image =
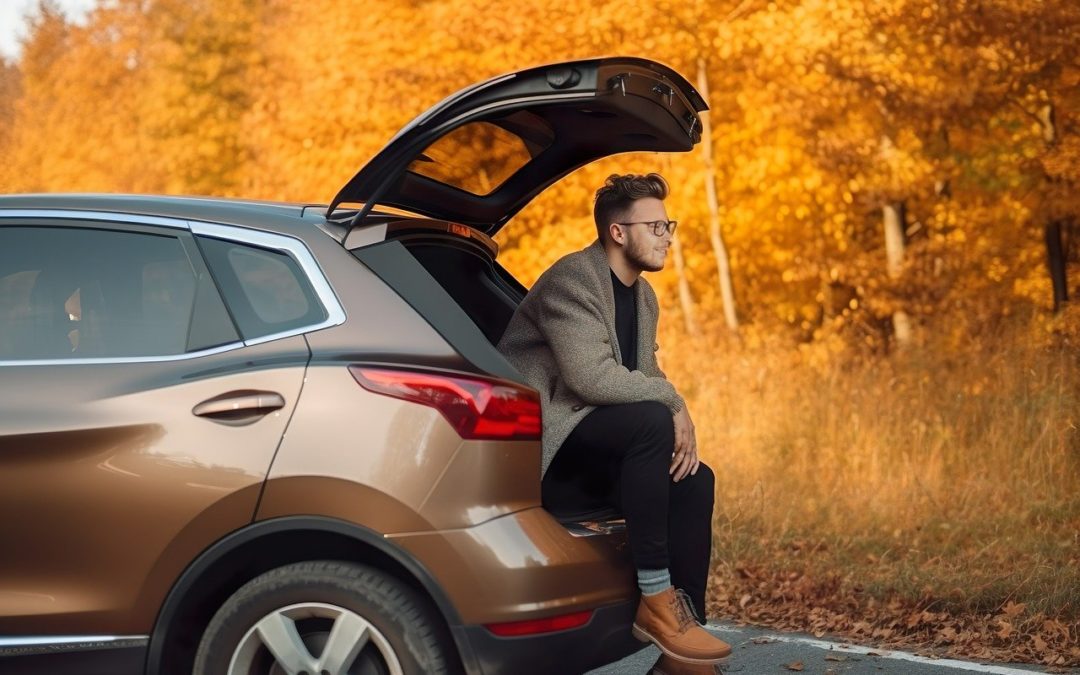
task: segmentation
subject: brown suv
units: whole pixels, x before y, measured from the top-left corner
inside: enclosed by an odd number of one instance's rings
[[[618,513],[592,513],[559,522],[540,507],[540,400],[493,347],[526,290],[498,264],[492,235],[543,188],[590,160],[622,151],[687,151],[697,142],[702,99],[678,73],[645,59],[611,58],[552,65],[493,78],[448,98],[407,126],[342,189],[329,206],[150,196],[26,195],[0,197],[0,670],[6,673],[418,673],[574,673],[619,658],[642,646],[629,634],[638,595]]]

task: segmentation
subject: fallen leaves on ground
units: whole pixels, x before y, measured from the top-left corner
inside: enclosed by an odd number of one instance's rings
[[[727,573],[714,573],[709,601],[709,614],[761,626],[811,633],[818,637],[827,635],[842,636],[877,646],[920,650],[923,655],[991,661],[1029,663],[1058,668],[1080,666],[1080,623],[1029,612],[1023,603],[1008,602],[994,612],[961,616],[933,610],[933,601],[917,603],[894,599],[882,602],[848,587],[837,574],[819,577],[783,570],[769,571],[742,565]]]

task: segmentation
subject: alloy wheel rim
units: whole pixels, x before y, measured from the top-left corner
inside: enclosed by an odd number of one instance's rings
[[[234,651],[228,669],[228,675],[268,675],[272,673],[283,673],[289,675],[349,675],[359,655],[367,649],[373,648],[389,675],[403,675],[403,670],[394,650],[384,635],[369,621],[349,609],[326,603],[307,602],[295,604],[277,609],[265,615],[247,631]],[[318,633],[319,638],[326,638],[317,655],[311,653],[312,635],[301,627],[313,620],[332,621],[331,630]],[[260,665],[266,663],[268,654],[272,661],[270,671],[263,671]]]

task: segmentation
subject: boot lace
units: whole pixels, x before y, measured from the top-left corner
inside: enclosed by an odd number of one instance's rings
[[[675,594],[671,602],[673,611],[679,623],[679,632],[682,633],[689,629],[692,625],[697,625],[697,620],[691,608],[692,604],[690,599],[687,593],[681,589],[675,589]]]

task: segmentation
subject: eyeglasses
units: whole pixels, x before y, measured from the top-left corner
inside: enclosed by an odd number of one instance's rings
[[[653,234],[658,237],[662,237],[666,231],[673,235],[679,221],[673,220],[670,221],[660,220],[655,221],[643,221],[623,223],[615,223],[622,226],[627,226],[637,224],[645,224],[650,226]]]

